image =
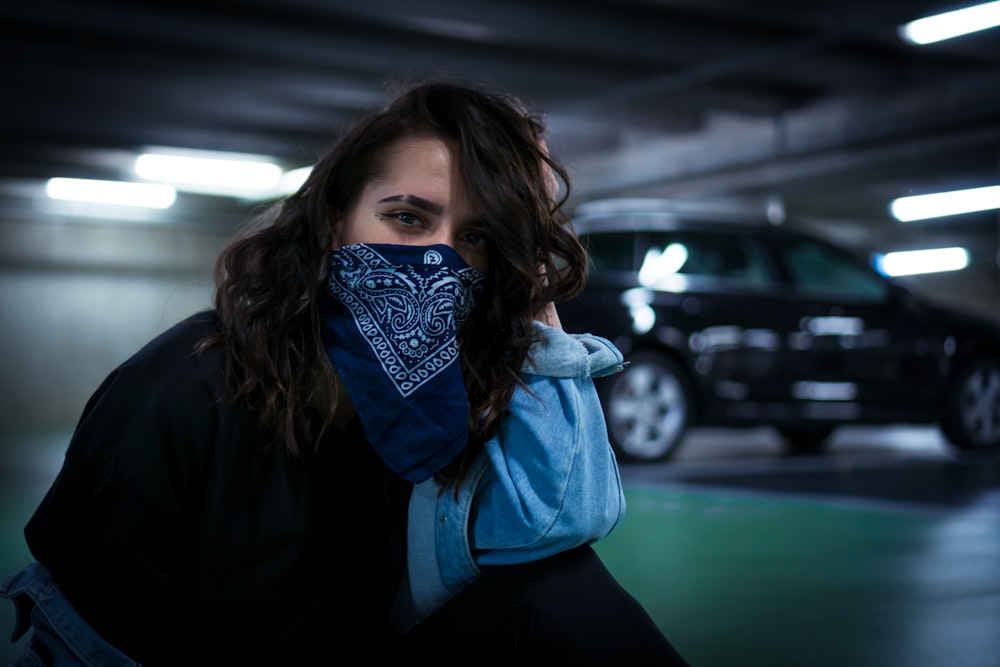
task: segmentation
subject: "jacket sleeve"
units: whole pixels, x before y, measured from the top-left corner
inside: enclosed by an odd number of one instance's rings
[[[416,617],[426,616],[478,577],[481,566],[529,562],[606,536],[622,518],[626,507],[618,469],[592,378],[619,372],[623,367],[622,354],[608,340],[588,334],[571,334],[535,322],[542,339],[534,345],[521,374],[526,386],[515,389],[510,414],[504,419],[498,435],[489,441],[458,492],[442,492],[432,479],[415,486],[410,500],[408,534],[408,587]]]
[[[484,445],[484,452],[489,462],[475,494],[470,517],[471,544],[475,560],[480,565],[519,563],[537,559],[605,537],[622,518],[625,506],[617,464],[608,439],[604,417],[592,378],[622,369],[622,355],[609,341],[592,335],[573,335],[539,324],[543,339],[534,348],[521,375],[527,386],[516,391],[512,399],[510,415],[503,420],[499,434]]]
[[[183,458],[196,448],[178,444],[206,437],[212,427],[211,408],[213,397],[205,393],[194,379],[179,385],[169,370],[128,361],[108,377],[89,402],[71,440],[61,470],[25,528],[25,537],[33,555],[51,571],[62,591],[98,634],[118,649],[147,663],[148,646],[162,646],[165,638],[180,636],[183,622],[168,613],[164,601],[174,595],[181,583],[176,575],[185,542],[184,490],[198,485],[176,484],[174,476],[195,466]],[[191,376],[179,370],[187,365],[174,362],[178,375]]]

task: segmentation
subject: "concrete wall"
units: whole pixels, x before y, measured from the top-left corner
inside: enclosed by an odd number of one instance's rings
[[[55,220],[44,224],[15,221],[0,221],[0,320],[3,324],[0,354],[0,428],[75,422],[88,397],[111,369],[152,337],[186,315],[210,306],[212,294],[211,268],[216,254],[233,230],[210,230]]]
[[[1000,322],[1000,270],[983,269],[975,271],[969,270],[905,277],[899,280],[921,294],[942,305],[981,315]]]

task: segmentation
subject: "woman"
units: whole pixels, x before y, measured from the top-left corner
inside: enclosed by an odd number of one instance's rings
[[[621,354],[604,339],[561,332],[553,302],[577,294],[586,277],[586,256],[553,197],[556,173],[566,183],[565,170],[545,152],[541,122],[512,99],[464,85],[433,81],[400,94],[386,109],[363,119],[338,141],[299,190],[225,247],[218,260],[215,309],[193,316],[158,337],[111,373],[87,404],[69,447],[64,466],[24,531],[36,563],[9,578],[1,591],[24,609],[37,608],[29,654],[71,656],[69,664],[188,664],[289,665],[346,655],[459,658],[483,652],[510,657],[576,656],[601,662],[629,656],[683,664],[642,610],[613,580],[587,545],[609,533],[621,516],[625,502],[590,377],[621,369]],[[623,645],[594,643],[596,621],[605,637],[620,632]],[[21,612],[18,631],[31,623]]]

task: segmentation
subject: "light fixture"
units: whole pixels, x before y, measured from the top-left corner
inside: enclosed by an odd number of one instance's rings
[[[255,198],[271,192],[281,182],[282,168],[265,158],[242,154],[173,149],[155,149],[139,155],[134,162],[133,170],[140,179],[172,185],[179,190],[214,195]]]
[[[904,222],[996,209],[1000,208],[1000,186],[987,186],[975,188],[902,197],[894,200],[890,203],[890,213],[898,220]]]
[[[969,265],[969,253],[965,248],[957,247],[892,252],[876,256],[874,266],[881,274],[891,277],[953,271],[964,269]]]
[[[313,169],[312,165],[288,171],[283,173],[278,184],[276,192],[277,196],[283,196],[291,194],[297,191],[305,182]]]
[[[166,185],[116,181],[56,177],[48,180],[46,184],[46,194],[50,199],[106,205],[166,209],[173,205],[176,198],[176,192],[174,188]]]
[[[995,27],[1000,25],[1000,0],[968,7],[915,20],[900,27],[899,32],[904,40],[920,45],[932,43]]]

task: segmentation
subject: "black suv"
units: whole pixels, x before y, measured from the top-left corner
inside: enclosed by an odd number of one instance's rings
[[[695,425],[730,426],[771,425],[782,435],[790,454],[819,452],[838,424],[937,424],[948,441],[961,450],[1000,448],[1000,324],[933,305],[877,271],[859,255],[820,238],[761,220],[738,220],[682,209],[662,200],[595,201],[578,208],[573,224],[591,254],[592,268],[587,287],[581,297],[558,305],[566,330],[595,333],[615,341],[630,362],[623,373],[597,380],[612,443],[623,461],[665,461],[676,451],[688,428]]]

